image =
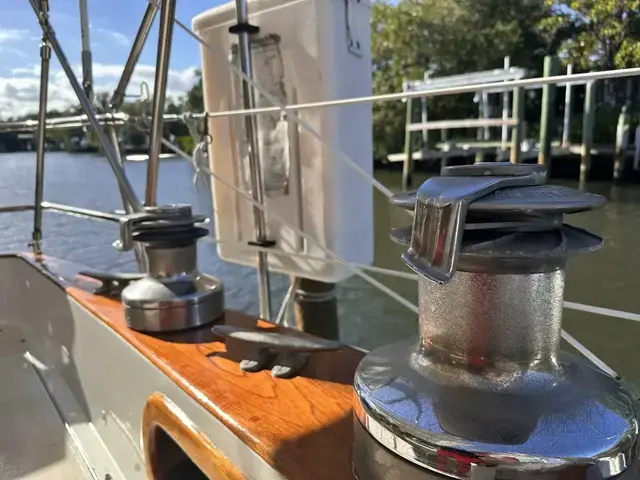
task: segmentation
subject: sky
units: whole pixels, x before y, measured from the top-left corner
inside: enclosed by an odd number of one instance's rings
[[[0,120],[13,116],[36,112],[38,108],[40,60],[39,49],[41,30],[28,0],[0,0]],[[113,91],[118,81],[148,0],[88,0],[88,5],[95,91]],[[177,96],[185,93],[194,84],[194,70],[200,66],[200,45],[176,26],[171,54],[168,95]],[[78,0],[50,0],[51,21],[60,42],[71,64],[79,77],[81,73],[81,39]],[[128,94],[139,94],[141,81],[146,81],[153,90],[157,37],[158,14],[129,87]],[[49,110],[65,108],[78,103],[68,81],[56,58],[52,55],[49,89]],[[176,17],[189,27],[193,17],[224,2],[224,0],[177,0]]]

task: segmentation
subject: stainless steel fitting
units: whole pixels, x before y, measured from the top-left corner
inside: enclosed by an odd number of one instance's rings
[[[638,454],[638,412],[636,402],[618,381],[582,359],[560,352],[565,263],[570,255],[599,249],[603,240],[589,232],[563,224],[563,214],[589,210],[605,203],[602,197],[564,187],[546,184],[546,172],[542,166],[494,163],[444,168],[441,176],[426,181],[417,192],[394,197],[394,204],[415,211],[412,227],[396,229],[391,237],[408,247],[402,258],[419,276],[419,338],[378,349],[366,356],[356,371],[354,469],[360,479],[410,480],[442,476],[464,479],[570,478],[610,478],[629,471]]]

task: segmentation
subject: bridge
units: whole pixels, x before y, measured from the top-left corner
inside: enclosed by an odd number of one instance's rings
[[[89,149],[98,149],[98,142],[94,140],[91,125],[86,115],[77,115],[50,119],[46,120],[47,143],[58,147],[63,143],[66,151]],[[38,122],[34,120],[24,120],[22,121],[0,122],[0,151],[27,151],[35,149],[35,135],[38,129]],[[123,151],[136,150],[146,150],[149,146],[149,135],[145,132],[143,127],[134,132],[129,132],[122,141],[121,147]],[[135,125],[134,118],[124,113],[105,113],[96,115],[101,127],[124,127],[129,124]],[[164,120],[168,124],[182,122],[182,116],[174,114],[166,114]]]

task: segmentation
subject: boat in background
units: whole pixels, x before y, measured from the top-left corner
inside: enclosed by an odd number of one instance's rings
[[[149,161],[149,154],[128,154],[124,157],[126,161],[138,162]],[[180,157],[177,154],[171,153],[162,153],[158,155],[160,160],[167,159],[176,159]]]

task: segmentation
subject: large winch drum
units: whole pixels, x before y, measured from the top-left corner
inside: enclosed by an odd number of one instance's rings
[[[604,205],[603,197],[561,186],[549,185],[544,167],[538,165],[488,163],[444,168],[441,176],[429,179],[416,192],[395,196],[393,203],[414,212],[413,226],[394,230],[391,237],[408,248],[401,258],[419,275],[419,338],[380,348],[366,356],[356,371],[354,469],[360,479],[408,480],[440,477],[491,479],[548,478],[609,478],[630,472],[638,452],[638,412],[636,402],[618,381],[584,360],[560,351],[565,262],[571,255],[600,249],[602,238],[563,223],[563,215],[585,211]]]

